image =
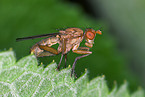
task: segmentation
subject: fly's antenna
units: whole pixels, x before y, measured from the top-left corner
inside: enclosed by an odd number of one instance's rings
[[[102,25],[99,29],[101,32],[103,29]]]

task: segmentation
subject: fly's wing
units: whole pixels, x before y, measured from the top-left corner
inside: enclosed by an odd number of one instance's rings
[[[20,41],[25,40],[38,38],[45,37],[55,36],[58,35],[62,35],[62,33],[51,33],[47,34],[39,35],[26,37],[21,38],[17,38],[16,41]]]

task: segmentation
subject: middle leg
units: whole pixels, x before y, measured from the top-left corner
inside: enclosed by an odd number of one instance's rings
[[[58,65],[57,70],[60,70],[60,66],[63,58],[63,54],[62,53],[61,58]]]
[[[65,67],[66,69],[67,61],[67,54],[65,54]]]

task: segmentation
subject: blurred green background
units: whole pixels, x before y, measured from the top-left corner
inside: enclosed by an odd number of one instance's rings
[[[65,29],[69,27],[77,27],[82,29],[91,28],[97,30],[101,28],[103,35],[97,35],[95,40],[95,44],[91,50],[93,54],[87,57],[81,59],[77,61],[76,70],[78,77],[85,71],[85,67],[89,72],[89,78],[90,80],[95,77],[101,75],[106,75],[107,84],[112,88],[114,81],[117,81],[118,85],[122,84],[126,79],[129,83],[130,90],[135,90],[138,86],[145,86],[144,79],[145,73],[144,69],[145,67],[144,57],[145,59],[144,48],[145,48],[144,41],[145,32],[144,21],[145,13],[144,8],[145,2],[142,0],[111,0],[107,1],[103,0],[89,0],[91,1],[84,0],[82,3],[82,0],[78,0],[78,2],[72,2],[73,0],[27,0],[23,1],[17,0],[1,0],[0,3],[0,51],[7,50],[12,47],[16,53],[17,60],[29,54],[29,51],[32,45],[44,38],[29,40],[22,41],[20,42],[16,42],[16,38],[37,35],[57,32],[61,29]],[[54,59],[58,64],[60,57],[60,55],[57,56],[38,58],[39,63],[42,62],[46,65],[50,63]],[[73,63],[74,60],[78,55],[71,52],[68,55],[68,65]],[[62,68],[64,66],[63,61]]]

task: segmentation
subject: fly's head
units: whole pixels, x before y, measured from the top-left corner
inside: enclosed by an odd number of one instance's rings
[[[84,36],[84,37],[86,41],[85,45],[88,47],[92,48],[94,43],[94,41],[96,34],[100,34],[101,36],[102,32],[99,30],[96,31],[90,28],[88,29],[86,29]]]

